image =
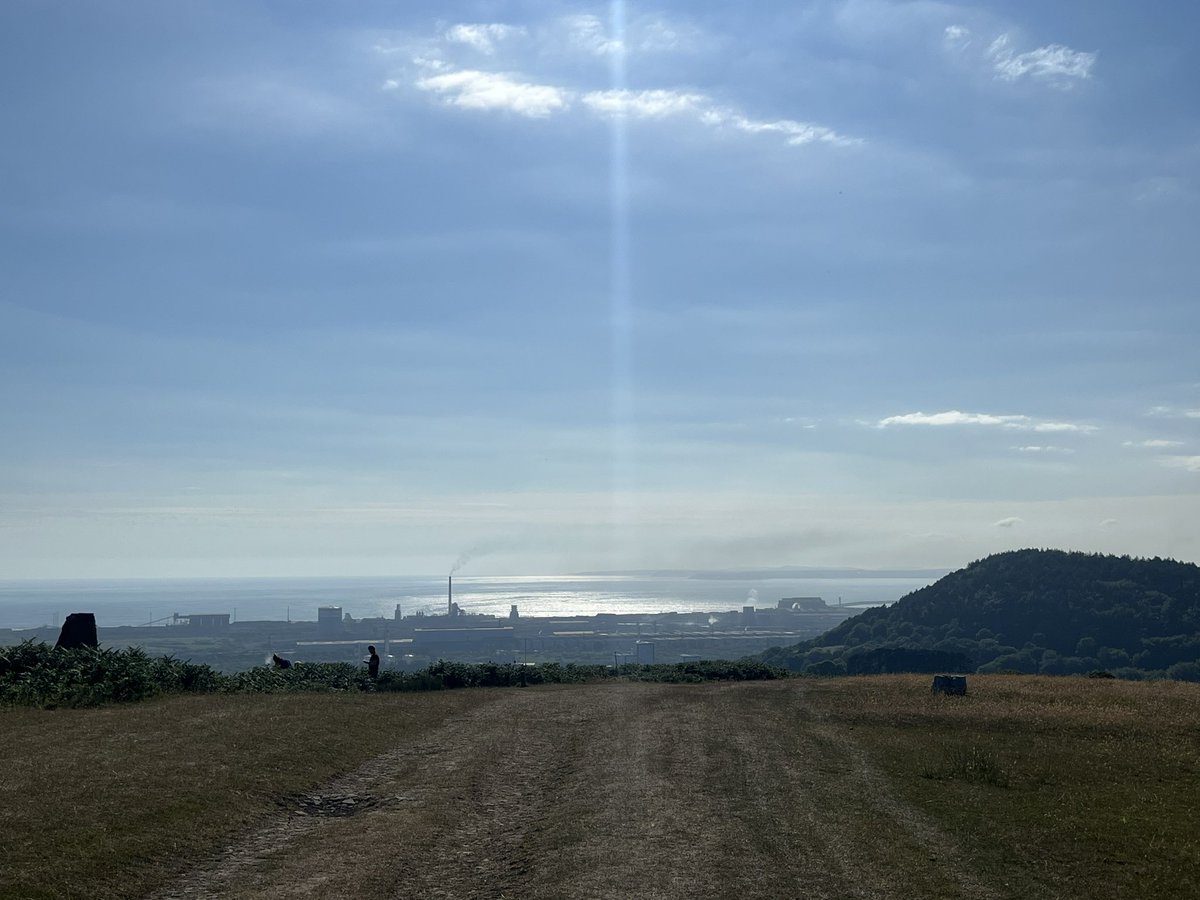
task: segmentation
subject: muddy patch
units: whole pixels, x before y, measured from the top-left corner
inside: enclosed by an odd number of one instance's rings
[[[282,809],[294,815],[324,818],[347,817],[362,813],[388,802],[376,796],[361,794],[346,794],[304,793],[281,798],[276,802]]]

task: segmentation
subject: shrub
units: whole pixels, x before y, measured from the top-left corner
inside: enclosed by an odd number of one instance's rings
[[[303,692],[342,692],[367,690],[370,686],[370,678],[364,668],[347,663],[307,663],[299,662],[286,669],[269,666],[259,666],[227,677],[224,687],[226,691],[252,693]]]
[[[17,646],[0,649],[0,703],[48,708],[61,707],[88,707],[109,703],[137,701],[168,693],[209,692],[219,689],[223,683],[222,676],[207,666],[178,661],[172,657],[152,658],[136,647],[123,650],[91,648],[55,649],[46,644],[27,641]]]
[[[1200,663],[1188,661],[1176,663],[1167,668],[1166,673],[1168,678],[1185,681],[1196,682],[1200,682]]]
[[[939,767],[927,763],[923,768],[921,773],[925,778],[938,779],[960,778],[967,781],[986,784],[998,787],[1007,787],[1009,783],[1009,775],[993,752],[977,745],[966,747],[944,747],[943,752],[943,760]]]
[[[415,672],[385,671],[372,680],[364,668],[347,663],[295,663],[287,669],[261,665],[226,677],[207,667],[165,657],[151,658],[139,649],[118,650],[89,648],[56,651],[47,645],[29,642],[0,650],[0,703],[39,707],[86,706],[135,701],[170,693],[227,691],[245,693],[425,691],[474,687],[501,687],[592,682],[618,675],[629,680],[675,683],[773,679],[787,676],[786,671],[752,659],[737,661],[706,661],[653,665],[625,664],[617,672],[605,665],[547,664],[526,667],[513,663],[473,664],[440,660],[424,670]]]

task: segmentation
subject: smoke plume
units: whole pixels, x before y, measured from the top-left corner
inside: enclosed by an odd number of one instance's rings
[[[449,571],[450,576],[455,574],[473,560],[491,553],[495,552],[499,545],[491,544],[484,545],[475,545],[462,552],[453,563]]]

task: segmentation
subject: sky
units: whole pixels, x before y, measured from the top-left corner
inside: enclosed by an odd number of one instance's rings
[[[956,568],[996,551],[1033,546],[1200,560],[1200,252],[1200,60],[1195,45],[1200,10],[1187,2],[686,2],[185,2],[9,0],[0,7],[0,578],[439,574],[467,556],[467,574],[550,574],[603,569],[804,566]]]

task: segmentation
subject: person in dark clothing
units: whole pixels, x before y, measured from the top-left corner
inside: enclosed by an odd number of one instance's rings
[[[368,667],[369,675],[373,680],[378,677],[380,662],[380,658],[374,645],[368,645],[369,654]]]

